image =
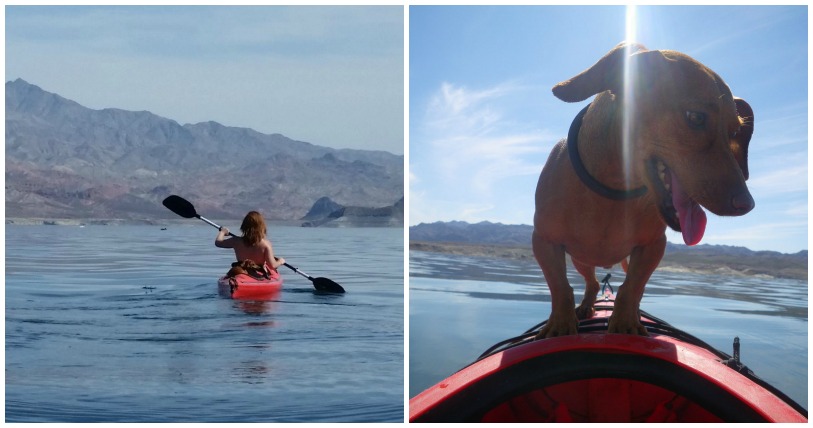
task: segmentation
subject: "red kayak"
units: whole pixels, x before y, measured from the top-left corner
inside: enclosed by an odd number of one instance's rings
[[[225,276],[218,279],[218,290],[220,295],[234,299],[265,300],[275,297],[281,291],[283,282],[282,278],[275,270],[269,278],[258,278],[245,274],[239,274],[231,278]]]
[[[532,340],[544,323],[529,330],[521,336],[501,342],[484,353],[477,361],[410,400],[410,422],[807,422],[807,410],[776,389],[757,377],[739,361],[739,340],[735,337],[733,357],[715,349],[696,338],[641,310],[641,321],[650,333],[649,337],[607,333],[607,320],[613,309],[614,297],[608,292],[596,305],[596,315],[580,323],[578,335],[538,340]]]

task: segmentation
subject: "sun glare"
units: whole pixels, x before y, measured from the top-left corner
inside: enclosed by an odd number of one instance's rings
[[[631,152],[632,154],[631,139],[632,121],[635,116],[634,95],[634,86],[632,83],[634,78],[635,70],[631,67],[629,59],[631,46],[628,44],[624,64],[624,108],[622,135],[622,150],[625,178],[627,188],[631,188]],[[632,43],[636,42],[637,32],[637,24],[636,9],[634,5],[627,5],[626,10],[625,39],[627,43]]]
[[[637,14],[635,5],[626,5],[626,14],[625,33],[626,41],[631,42],[635,42],[637,37]]]

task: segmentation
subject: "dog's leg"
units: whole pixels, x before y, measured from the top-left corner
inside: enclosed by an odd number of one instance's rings
[[[614,333],[635,334],[649,336],[646,330],[640,322],[639,307],[644,291],[645,285],[662,258],[665,250],[666,239],[664,235],[651,244],[634,248],[630,256],[629,269],[624,283],[619,287],[614,306],[614,311],[609,320],[608,333]]]
[[[534,232],[532,242],[535,257],[542,270],[550,290],[552,308],[550,316],[546,324],[537,335],[536,339],[576,334],[578,325],[574,307],[574,297],[573,290],[567,281],[565,251],[563,246],[550,243]]]
[[[594,307],[598,293],[600,289],[600,285],[595,275],[595,267],[586,265],[570,257],[576,270],[585,278],[585,290],[583,299],[579,306],[576,309],[577,319],[582,320],[591,318],[595,312]]]

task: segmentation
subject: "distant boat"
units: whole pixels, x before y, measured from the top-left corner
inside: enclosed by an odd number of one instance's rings
[[[161,230],[167,230],[167,228],[165,227],[163,228],[159,229]]]

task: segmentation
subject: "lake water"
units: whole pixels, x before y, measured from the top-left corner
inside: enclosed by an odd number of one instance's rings
[[[213,247],[216,229],[190,219],[189,224],[162,230],[156,226],[6,226],[5,343],[5,421],[105,422],[403,422],[404,416],[404,286],[403,229],[302,228],[268,226],[275,252],[294,266],[314,277],[327,277],[341,284],[348,293],[341,295],[316,294],[310,281],[281,266],[285,289],[274,301],[244,302],[218,297],[216,282],[234,260],[233,251]],[[237,231],[239,224],[224,224]]]
[[[534,261],[527,262],[456,256],[409,251],[409,397],[414,396],[472,362],[490,346],[504,339],[518,335],[527,329],[548,318],[550,311],[550,296],[540,269]],[[741,343],[741,360],[761,378],[779,389],[806,408],[808,395],[808,289],[806,281],[733,276],[719,276],[660,271],[656,270],[649,281],[641,305],[642,309],[699,338],[716,348],[731,355],[734,336],[739,336]],[[571,268],[569,278],[579,303],[584,289],[582,277]],[[608,272],[612,274],[611,284],[617,289],[623,281],[624,273],[618,266],[610,271],[597,270],[599,280]]]

